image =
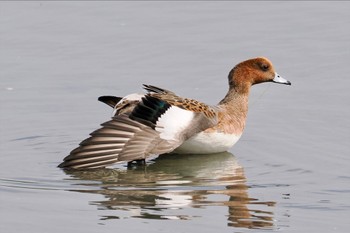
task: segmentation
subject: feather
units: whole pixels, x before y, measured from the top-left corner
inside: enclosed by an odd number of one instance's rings
[[[101,128],[94,131],[90,134],[90,137],[82,141],[77,148],[71,151],[69,155],[65,157],[63,162],[58,166],[67,169],[83,169],[103,167],[110,165],[117,162],[144,159],[153,154],[167,153],[172,151],[193,135],[211,126],[216,123],[217,117],[214,113],[209,119],[206,114],[199,111],[192,111],[186,106],[181,106],[182,99],[171,92],[151,85],[145,85],[145,89],[152,92],[143,96],[138,94],[132,97],[140,100],[134,100],[132,107],[125,107],[127,106],[124,98],[116,104],[117,114],[111,120],[101,124]],[[214,112],[209,106],[205,105],[206,108]],[[202,103],[196,102],[197,106]],[[120,113],[125,110],[127,113]],[[172,104],[176,102],[176,106]]]
[[[110,121],[102,124],[103,127],[91,133],[91,137],[83,141],[78,148],[74,149],[64,160],[59,166],[63,168],[71,168],[75,169],[84,168],[90,168],[95,166],[108,165],[120,161],[124,161],[123,156],[131,160],[134,160],[139,158],[143,158],[150,152],[145,150],[145,145],[138,148],[134,147],[133,139],[137,141],[138,138],[159,138],[159,133],[153,130],[147,126],[138,122],[132,120],[125,114],[115,117]],[[133,149],[134,154],[128,154],[128,156],[124,156],[124,154]],[[129,127],[124,123],[129,123]],[[128,145],[132,145],[129,150]]]
[[[121,97],[111,96],[100,96],[98,99],[98,101],[102,102],[113,108],[115,107],[122,98]]]

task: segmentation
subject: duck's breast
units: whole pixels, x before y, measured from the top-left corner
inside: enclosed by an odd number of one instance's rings
[[[185,154],[204,154],[217,153],[226,151],[232,147],[239,139],[241,135],[230,134],[219,132],[200,132],[187,140],[177,148],[174,151],[174,153]]]

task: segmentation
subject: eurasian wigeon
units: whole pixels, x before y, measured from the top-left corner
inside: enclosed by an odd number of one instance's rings
[[[150,85],[144,85],[144,89],[148,91],[147,94],[132,94],[122,98],[110,96],[103,96],[98,99],[115,109],[115,114],[110,121],[103,123],[101,128],[91,133],[90,137],[81,142],[79,146],[70,153],[58,167],[68,169],[87,169],[105,167],[118,162],[126,162],[130,164],[134,161],[144,162],[147,156],[172,152],[177,153],[216,153],[226,151],[238,141],[244,131],[248,108],[248,99],[250,87],[255,84],[267,82],[272,82],[291,85],[291,83],[276,73],[271,62],[265,58],[260,57],[241,62],[232,69],[228,75],[229,89],[224,98],[215,106],[211,106],[192,99],[180,97],[170,91]]]

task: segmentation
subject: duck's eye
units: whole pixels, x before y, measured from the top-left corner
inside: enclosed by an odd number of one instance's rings
[[[261,68],[263,71],[267,71],[269,69],[269,65],[267,64],[263,64],[262,63]]]

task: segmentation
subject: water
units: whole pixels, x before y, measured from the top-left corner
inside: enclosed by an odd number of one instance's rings
[[[350,24],[350,4],[345,2],[75,2],[0,2],[0,112],[0,204],[0,232],[98,232],[102,231],[157,232],[348,232],[350,180],[349,171],[350,133],[349,86],[350,34],[346,26]],[[91,172],[64,172],[56,167],[67,154],[99,124],[109,119],[112,110],[95,100],[101,95],[124,95],[141,90],[141,83],[154,84],[174,91],[181,95],[214,104],[223,97],[227,89],[226,77],[233,64],[255,56],[266,56],[272,60],[278,73],[292,82],[292,86],[265,84],[253,87],[246,129],[242,138],[229,152],[215,155],[166,156],[156,157],[149,161],[146,168],[128,169],[123,165]]]

